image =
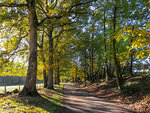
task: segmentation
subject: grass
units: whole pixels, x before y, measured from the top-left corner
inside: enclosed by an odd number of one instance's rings
[[[18,89],[19,91],[19,86],[6,86],[6,91],[11,91],[15,89]],[[0,93],[4,93],[4,86],[1,86],[0,89]],[[21,90],[23,87],[23,85],[21,85],[20,88]]]
[[[61,105],[62,107],[63,97],[62,99],[63,93],[63,84],[59,85],[55,85],[55,90],[51,90],[43,88],[39,89],[38,92],[40,93],[41,97],[18,97],[17,94],[11,95],[9,95],[5,97],[0,97],[0,113],[60,113],[60,109],[61,110],[63,111]],[[63,113],[62,111],[61,113]]]
[[[6,86],[6,91],[11,91],[15,89],[18,89],[19,91],[19,85],[14,85],[16,86]],[[4,86],[0,86],[0,93],[4,93]],[[38,88],[44,87],[43,86],[43,84],[37,84]],[[22,90],[24,85],[20,85],[20,90]]]

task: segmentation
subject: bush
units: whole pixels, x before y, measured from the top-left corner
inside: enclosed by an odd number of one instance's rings
[[[146,76],[141,76],[140,78],[138,77],[139,78],[134,78],[130,80],[127,80],[124,85],[122,85],[121,89],[121,93],[125,94],[130,95],[134,94],[138,92],[141,92],[142,95],[145,95],[148,91],[149,93],[150,85],[150,77]]]
[[[121,93],[124,94],[131,95],[136,93],[141,90],[139,88],[137,85],[132,85],[130,86],[122,86],[121,89]]]

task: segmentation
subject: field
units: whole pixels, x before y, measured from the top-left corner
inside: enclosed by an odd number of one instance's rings
[[[31,113],[60,113],[58,112],[62,110],[62,113],[63,113],[62,105],[63,97],[62,99],[63,91],[63,84],[59,85],[55,85],[55,89],[53,90],[51,90],[43,88],[39,88],[38,91],[41,96],[42,97],[18,97],[17,94],[9,95],[4,97],[0,97],[0,113]],[[15,88],[17,87],[13,86],[11,87],[10,87],[7,89]]]
[[[18,89],[19,91],[19,85],[16,85],[12,86],[6,86],[6,91],[11,91],[15,89]],[[4,93],[5,87],[4,86],[0,86],[0,93]],[[36,84],[37,88],[39,88],[43,87],[43,84]],[[20,85],[20,89],[21,91],[24,85]]]

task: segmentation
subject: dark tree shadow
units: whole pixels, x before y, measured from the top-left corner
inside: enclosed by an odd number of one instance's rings
[[[78,87],[68,85],[68,86],[65,87],[64,96],[64,105],[66,109],[66,113],[107,113],[105,112],[114,113],[112,112],[121,113],[136,113],[136,112],[123,107],[119,105],[120,106],[115,105],[114,102],[107,100],[104,99],[88,93],[88,92],[85,91],[80,89],[81,88],[76,88]]]

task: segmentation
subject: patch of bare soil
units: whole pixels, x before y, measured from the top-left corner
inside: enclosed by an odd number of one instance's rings
[[[116,88],[116,85],[115,80],[111,80],[107,83],[103,82],[98,82],[86,87],[82,85],[76,84],[76,86],[80,87],[80,88],[85,90],[92,94],[93,94],[99,97],[107,99],[111,101],[123,104],[128,108],[129,108],[138,112],[143,112],[141,113],[145,112],[150,113],[150,97],[146,96],[144,96],[139,92],[129,95],[131,96],[120,93],[119,92]]]

